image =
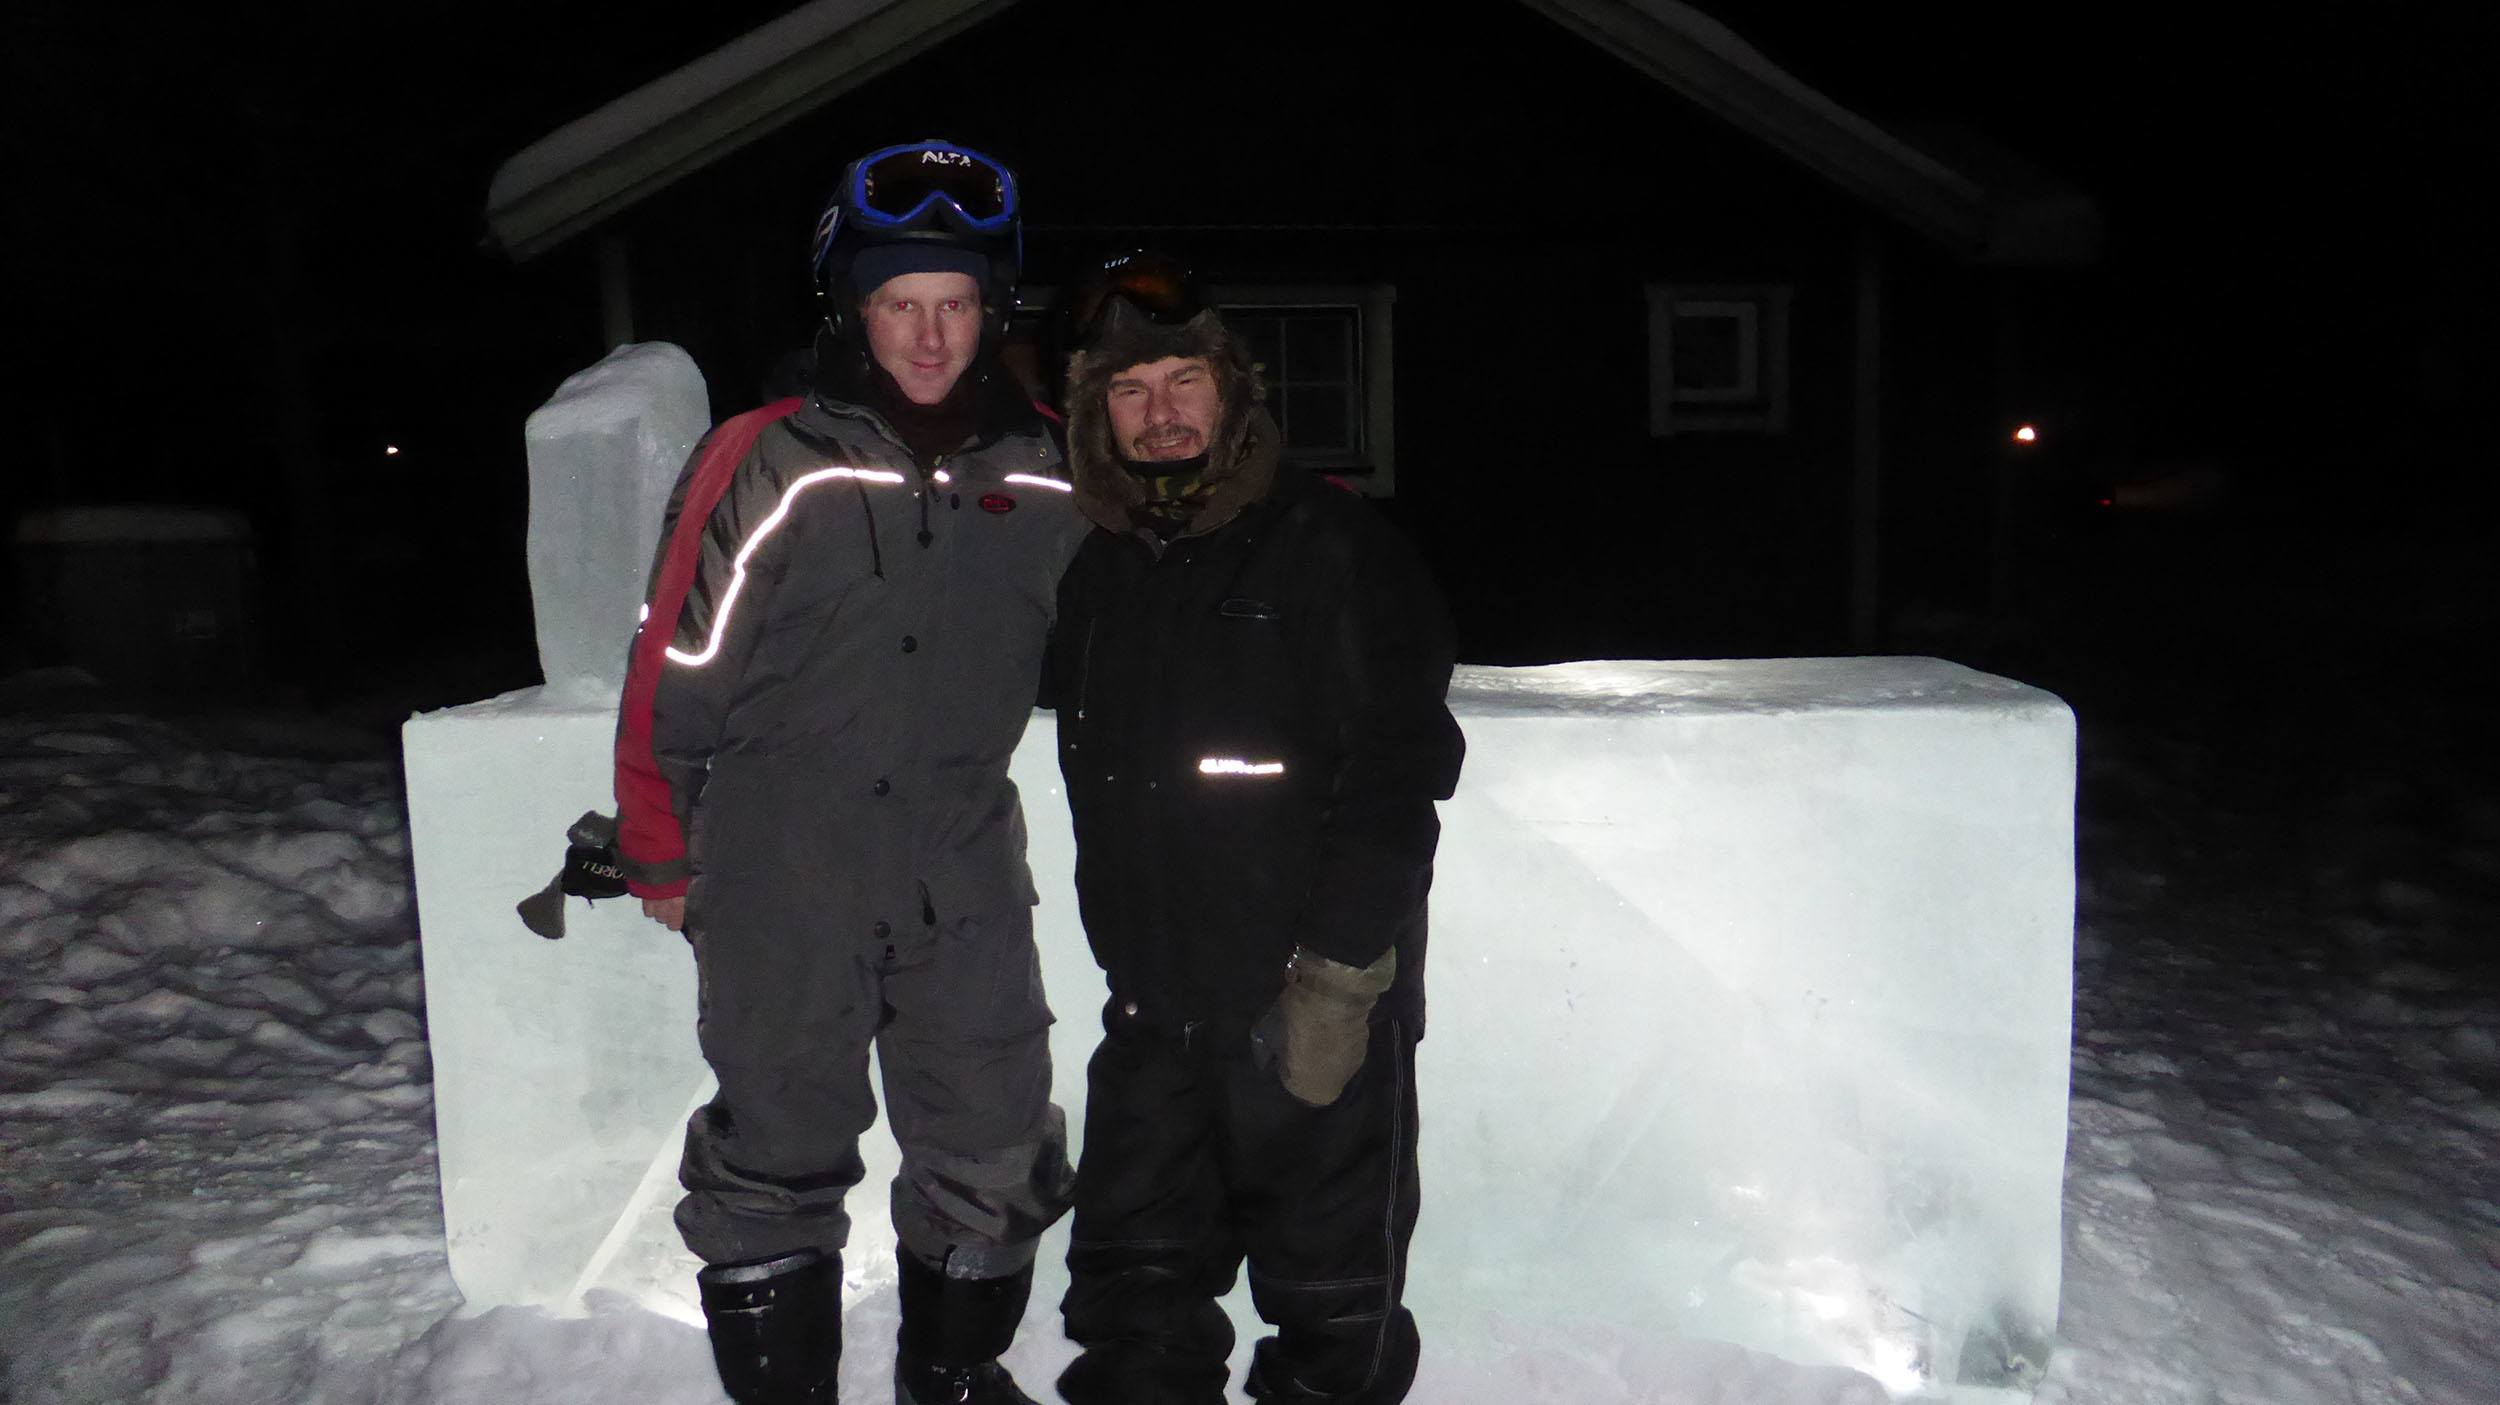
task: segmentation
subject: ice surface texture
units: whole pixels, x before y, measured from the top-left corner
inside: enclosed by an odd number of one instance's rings
[[[2048,694],[1932,659],[1836,659],[1465,670],[1452,696],[1471,743],[1459,798],[1444,807],[1424,1071],[1428,1211],[1416,1254],[1415,1281],[1471,1305],[1523,1293],[1557,1316],[1632,1323],[1865,1370],[1894,1389],[1956,1382],[2025,1391],[2044,1367],[2057,1303],[2072,949],[2074,732],[2066,707]]]
[[[1860,1369],[1894,1390],[2023,1399],[2042,1364],[2056,1315],[2071,994],[2073,723],[2055,697],[1932,659],[1852,659],[1463,669],[1452,698],[1471,745],[1459,797],[1445,806],[1421,1072],[1426,1198],[1410,1294],[1437,1352],[1464,1352],[1541,1321],[1734,1343],[1798,1361]],[[684,1309],[691,1276],[667,1224],[682,1119],[708,1088],[693,1036],[692,966],[683,945],[621,902],[573,908],[570,937],[547,943],[522,930],[511,906],[555,871],[568,821],[605,800],[612,716],[530,692],[412,719],[404,735],[452,1273],[473,1303],[563,1303],[599,1287]],[[1060,1099],[1078,1126],[1101,989],[1067,887],[1072,850],[1046,714],[1015,758],[1032,837]],[[873,1133],[850,1266],[859,1281],[890,1275],[891,1239],[878,1206],[893,1150]]]
[[[637,621],[668,495],[689,453],[711,424],[706,384],[691,357],[675,344],[654,342],[624,345],[568,380],[527,421],[525,434],[531,483],[527,554],[542,672],[557,699],[588,703],[614,697],[621,688],[628,648]]]

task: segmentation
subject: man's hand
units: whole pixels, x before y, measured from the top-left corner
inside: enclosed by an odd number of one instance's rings
[[[645,916],[666,926],[670,931],[682,933],[685,919],[685,898],[681,895],[667,898],[646,898],[641,900],[642,909]]]
[[[1298,949],[1288,969],[1286,985],[1273,1007],[1252,1031],[1255,1058],[1276,1063],[1279,1077],[1287,1093],[1308,1106],[1323,1107],[1334,1103],[1361,1067],[1367,1054],[1370,1009],[1395,980],[1396,954],[1393,948],[1369,967],[1358,968]]]

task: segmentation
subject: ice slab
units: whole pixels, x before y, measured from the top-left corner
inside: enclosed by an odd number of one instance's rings
[[[1426,1197],[1410,1292],[1435,1359],[1451,1363],[1590,1340],[1725,1342],[1814,1367],[1853,1367],[1901,1397],[2028,1400],[2056,1320],[2071,991],[2073,722],[2054,696],[1937,660],[1881,658],[1462,669],[1451,699],[1471,742],[1459,797],[1444,806],[1421,1080]],[[611,714],[533,691],[413,718],[404,733],[452,1273],[472,1302],[563,1305],[600,1286],[691,1316],[691,1270],[667,1223],[681,1120],[708,1087],[692,1036],[693,980],[684,946],[623,902],[571,907],[571,935],[554,943],[527,934],[510,907],[554,872],[567,822],[606,801]],[[1077,1125],[1103,987],[1077,928],[1050,718],[1043,714],[1014,760],[1028,815],[1060,1098]],[[850,1256],[853,1311],[891,1320],[892,1240],[881,1209],[893,1149],[875,1133]],[[1026,1349],[1065,1360],[1052,1318],[1065,1228],[1048,1240]]]
[[[543,677],[558,696],[586,703],[614,697],[619,691],[669,493],[693,446],[710,427],[709,401],[702,375],[687,352],[668,342],[626,344],[564,382],[549,401],[530,415],[525,427],[530,486],[527,558]]]

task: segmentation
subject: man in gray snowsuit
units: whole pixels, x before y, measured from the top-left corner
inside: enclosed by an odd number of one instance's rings
[[[866,1071],[873,1042],[902,1162],[890,1196],[902,1277],[896,1396],[905,1405],[1031,1405],[995,1359],[1011,1340],[1029,1293],[1037,1237],[1065,1211],[1072,1182],[1051,1076],[1021,810],[1006,767],[1031,713],[1057,578],[1082,533],[1053,436],[998,356],[1021,250],[1013,175],[980,153],[935,140],[879,150],[851,165],[817,232],[816,275],[828,309],[813,392],[725,422],[697,450],[675,492],[626,689],[618,746],[619,853],[646,910],[692,942],[700,979],[700,1040],[721,1091],[689,1124],[676,1223],[705,1266],[698,1281],[722,1381],[740,1405],[831,1405],[838,1358],[845,1193],[865,1174],[856,1143],[877,1113]]]

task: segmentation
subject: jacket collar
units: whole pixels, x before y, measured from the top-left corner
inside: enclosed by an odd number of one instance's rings
[[[974,379],[969,391],[973,401],[972,432],[964,443],[945,452],[960,453],[983,449],[1013,435],[1041,437],[1048,433],[1041,411],[993,348],[985,344],[963,374]],[[818,374],[809,407],[834,417],[864,422],[912,459],[910,447],[887,414],[879,411],[871,377],[880,374],[862,351],[824,331],[817,340]]]

